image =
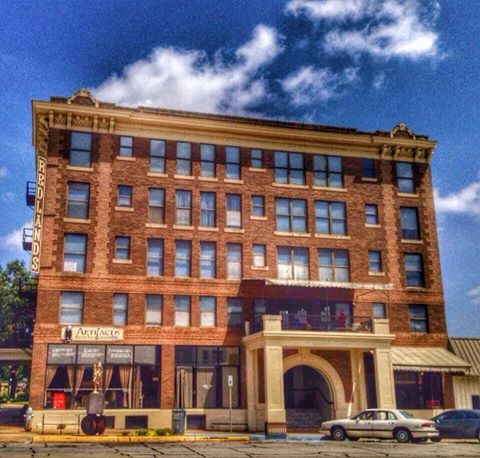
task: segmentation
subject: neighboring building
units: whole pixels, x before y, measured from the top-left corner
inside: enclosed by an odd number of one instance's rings
[[[455,407],[463,409],[476,409],[480,410],[480,338],[455,337],[449,339],[451,349],[457,356],[470,363],[471,367],[464,375],[457,375],[453,377],[453,386],[455,398]]]
[[[71,97],[33,102],[33,135],[37,159],[37,196],[32,248],[32,270],[39,270],[37,317],[35,326],[30,400],[35,410],[84,408],[93,385],[91,364],[99,357],[105,367],[104,382],[109,416],[117,428],[170,425],[172,407],[187,407],[189,427],[224,428],[228,422],[229,380],[232,384],[233,423],[238,427],[283,434],[287,428],[316,428],[320,421],[371,406],[397,407],[429,416],[439,409],[453,407],[452,373],[463,373],[470,366],[448,351],[432,188],[429,163],[436,143],[400,124],[389,132],[362,132],[354,129],[148,108],[131,109],[97,101],[87,90],[80,90]]]

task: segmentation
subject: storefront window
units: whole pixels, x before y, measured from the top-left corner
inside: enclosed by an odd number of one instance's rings
[[[77,409],[86,408],[90,394],[93,389],[93,371],[92,366],[95,361],[100,361],[103,366],[103,375],[102,386],[105,396],[107,408],[159,408],[159,402],[160,346],[102,345],[84,345],[49,345],[48,351],[46,377],[45,408],[68,409]]]
[[[424,409],[443,408],[443,394],[441,373],[437,372],[394,371],[394,373],[397,408],[402,409]]]
[[[175,353],[176,379],[176,406],[188,408],[229,408],[229,393],[228,380],[231,375],[233,380],[232,395],[232,408],[239,408],[240,404],[239,369],[239,347],[189,346],[176,346]]]

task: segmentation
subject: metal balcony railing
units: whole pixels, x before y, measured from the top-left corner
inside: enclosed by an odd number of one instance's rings
[[[36,184],[35,182],[28,181],[26,185],[26,205],[29,207],[33,208],[35,205]]]
[[[24,228],[23,231],[22,237],[22,241],[23,249],[26,251],[31,251],[32,247],[33,228]]]
[[[324,315],[312,315],[297,313],[280,314],[282,330],[316,331],[323,332],[347,331],[354,332],[372,332],[372,323],[370,317],[366,316]],[[252,334],[263,330],[263,315],[256,315],[250,323],[250,331]]]

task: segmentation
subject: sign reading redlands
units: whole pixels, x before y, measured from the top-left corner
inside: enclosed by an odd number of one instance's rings
[[[47,158],[38,155],[37,162],[37,173],[36,192],[34,214],[34,219],[32,240],[31,261],[30,268],[32,272],[39,273],[40,267],[41,232],[42,228],[44,208],[46,174]]]

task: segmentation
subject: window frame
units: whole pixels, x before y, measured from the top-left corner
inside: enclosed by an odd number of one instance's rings
[[[250,167],[253,168],[258,169],[262,169],[264,165],[264,157],[263,150],[256,148],[252,148],[250,151]],[[256,157],[253,156],[258,156]]]
[[[368,250],[368,262],[369,268],[368,266],[369,273],[382,273],[383,271],[383,263],[382,254],[381,250]]]
[[[292,198],[276,197],[275,200],[276,226],[276,231],[280,232],[291,233],[308,233],[308,216],[307,201],[306,199]],[[279,205],[282,200],[288,203],[288,213],[279,213]],[[293,204],[297,202],[302,203],[303,207],[303,215],[295,214],[296,209],[295,209]],[[279,218],[288,218],[288,230],[283,230],[279,224]],[[303,220],[302,226],[304,226],[304,230],[299,231],[294,229],[294,227],[299,220]]]
[[[303,153],[279,151],[274,151],[274,179],[275,183],[281,184],[298,185],[302,186],[306,184],[305,167],[305,157]],[[301,157],[302,163],[302,168],[292,165],[294,156]],[[285,165],[278,165],[280,161],[279,157],[286,157]],[[301,182],[297,181],[298,177],[296,176],[300,171],[302,179]],[[284,171],[284,174],[279,172]],[[285,155],[287,156],[280,156]]]
[[[217,267],[216,263],[217,247],[215,241],[200,241],[200,248],[199,261],[200,265],[199,268],[199,278],[216,278],[217,274]],[[206,276],[202,274],[203,270],[204,263],[208,264],[212,270],[212,275]],[[205,256],[205,250],[203,249],[207,247],[213,247],[213,259]]]
[[[160,224],[165,224],[165,188],[149,188],[148,193],[148,213],[147,217],[149,223]],[[156,200],[151,197],[154,192],[159,192],[161,195],[160,203],[152,203]],[[158,213],[159,217],[153,216]]]
[[[117,326],[123,326],[127,325],[128,305],[128,293],[113,293],[112,298],[112,325]],[[116,315],[121,312],[122,319],[119,323],[116,319]],[[117,302],[115,301],[119,299],[125,299],[125,304]]]
[[[251,216],[256,217],[265,217],[265,196],[261,195],[252,195],[251,198]],[[261,199],[261,206],[256,204],[255,201],[257,199]],[[260,209],[262,211],[257,214],[257,213],[256,209]]]
[[[192,255],[192,240],[175,240],[175,247],[174,270],[174,276],[181,278],[190,278],[192,271],[191,267]],[[188,271],[187,275],[179,275],[178,271],[180,270],[180,266],[176,265],[178,261],[185,262],[185,266],[187,267]],[[184,243],[184,246],[189,249],[185,252],[189,255],[184,257],[179,257],[179,245]]]
[[[72,325],[81,325],[83,322],[84,305],[85,297],[84,292],[74,291],[61,291],[59,299],[59,311],[58,320],[59,324]],[[79,319],[80,320],[76,321],[62,320],[62,313],[65,309],[70,310],[77,310],[78,307]],[[75,294],[80,300],[78,306],[66,305],[63,304],[63,297],[69,294],[71,295]]]
[[[147,276],[155,277],[164,275],[164,239],[152,237],[148,237],[147,240],[147,259],[146,272]],[[159,242],[160,252],[159,256],[150,254],[150,248],[159,248],[150,245],[154,242]],[[154,265],[158,265],[159,269],[159,273],[151,273],[150,268],[150,261],[154,262]]]
[[[387,317],[386,312],[386,304],[383,302],[375,302],[373,303],[372,304],[372,318],[377,319],[384,319]],[[382,316],[377,316],[380,314],[376,313],[375,309],[380,307],[382,308],[382,312],[380,315]]]
[[[289,246],[277,246],[276,260],[277,262],[277,278],[285,280],[308,281],[310,278],[310,271],[309,267],[310,257],[309,249],[305,247]],[[281,263],[279,259],[285,255],[288,256],[288,264]],[[306,254],[306,263],[297,262]],[[285,276],[282,272],[288,272],[289,274]],[[282,267],[280,266],[285,266],[288,268]]]
[[[227,327],[241,329],[243,322],[243,303],[242,298],[238,297],[227,297],[227,302],[226,306],[227,310]]]
[[[149,171],[153,173],[157,173],[164,174],[166,173],[166,141],[159,139],[150,139],[149,150]],[[154,151],[153,145],[158,143],[159,145],[163,145],[160,152],[158,151]],[[152,163],[157,163],[161,164],[161,167],[152,167]]]
[[[225,146],[225,178],[228,180],[241,180],[241,151],[240,147],[232,146]],[[235,152],[235,150],[238,154],[238,161],[231,161],[231,154]],[[232,168],[238,172],[232,174],[231,171]]]
[[[342,156],[317,154],[313,156],[313,185],[319,187],[323,187],[339,189],[344,189],[344,170]],[[333,162],[338,160],[340,164],[340,171],[334,169]],[[335,177],[339,178],[340,187],[332,183]],[[319,167],[319,162],[323,162],[325,166]],[[321,157],[323,161],[319,161]]]
[[[176,174],[182,176],[192,176],[192,145],[190,142],[178,141],[176,143]],[[187,145],[189,146],[183,152],[182,147]]]
[[[117,185],[117,207],[126,208],[132,208],[133,206],[133,187],[130,185]],[[122,194],[122,191],[128,191],[128,194]],[[127,203],[122,202],[124,198]]]
[[[89,168],[92,166],[92,150],[93,136],[91,133],[87,132],[72,131],[70,137],[69,160],[69,165],[74,167]],[[75,135],[84,136],[89,136],[89,148],[75,147],[75,149],[73,145]],[[87,162],[79,161],[72,161],[72,153],[77,152],[82,156],[84,153],[88,153],[88,166]]]
[[[226,279],[229,280],[237,280],[235,281],[241,280],[243,273],[242,259],[243,261],[242,245],[241,243],[233,242],[227,242],[226,247]],[[238,266],[238,272],[239,272],[238,276],[230,276],[231,269],[232,263],[234,266]],[[231,259],[228,257],[235,253],[239,252],[239,260],[235,259]],[[239,249],[237,250],[232,251],[232,248]]]
[[[217,226],[216,203],[216,193],[211,191],[200,191],[200,216],[199,227],[211,227],[213,228]],[[206,205],[209,203],[203,200],[206,196],[213,197],[213,207],[211,208]],[[212,214],[213,214],[213,224],[206,224],[208,225],[203,224],[203,216],[207,216],[206,220],[209,220]]]
[[[366,203],[365,206],[365,224],[375,226],[379,225],[379,221],[378,204]],[[374,222],[369,221],[369,218],[374,218]],[[369,211],[370,209],[374,209],[376,211]]]
[[[226,210],[225,227],[233,229],[242,229],[242,195],[234,193],[227,193],[225,196],[225,206]],[[233,201],[239,204],[238,211],[229,207]],[[232,219],[236,221],[237,217],[239,221],[238,224],[231,224]]]
[[[203,177],[213,178],[216,177],[216,170],[215,149],[215,145],[211,144],[200,144],[200,176]],[[211,147],[210,151],[208,151],[208,154],[213,153],[213,158],[211,159],[205,158],[204,155],[207,151],[204,151],[205,147]],[[204,166],[206,164],[210,164],[212,167],[213,173],[209,172],[205,173],[209,168],[205,169]]]
[[[426,304],[408,304],[409,328],[410,332],[421,333],[425,334],[430,332],[429,328],[429,317],[428,308]],[[424,311],[423,316],[415,315],[414,308]]]
[[[315,225],[315,233],[318,234],[341,235],[347,235],[347,221],[346,206],[345,202],[335,201],[315,200],[314,203]],[[319,216],[319,204],[326,204],[327,216]],[[338,206],[342,209],[343,217],[334,217],[334,206]],[[319,229],[319,222],[323,222],[322,221],[327,223],[328,228],[327,232],[321,231]],[[342,224],[343,230],[339,232],[334,229],[336,224]]]
[[[419,215],[418,207],[404,206],[400,206],[400,223],[401,235],[402,239],[407,240],[421,240],[420,226]],[[415,228],[409,227],[404,227],[404,224],[409,217],[405,214],[408,212],[412,212],[415,217]]]
[[[377,178],[376,166],[376,162],[374,159],[368,158],[362,158],[361,161],[362,174],[362,178],[375,179]]]
[[[348,249],[326,248],[318,248],[317,253],[318,273],[320,282],[321,281],[329,282],[346,283],[350,282],[350,266],[349,251]],[[320,259],[322,250],[324,252],[329,252],[330,264],[321,264]],[[339,254],[345,254],[346,265],[337,264],[336,261]],[[342,271],[346,271],[347,275],[346,280],[341,280],[337,278],[337,269]],[[325,280],[322,279],[322,269],[329,269],[331,279]]]
[[[414,164],[410,162],[400,161],[395,162],[395,171],[396,181],[398,192],[402,193],[411,194],[415,194],[415,175]],[[410,170],[405,175],[401,170],[402,166],[405,166],[408,165]]]
[[[89,218],[89,212],[90,190],[90,183],[71,181],[67,182],[67,192],[66,215],[67,218],[79,219],[83,219],[85,220]],[[82,192],[86,191],[86,199],[77,199],[71,197],[71,191],[75,185],[76,186],[84,188]],[[70,204],[74,206],[81,205],[84,211],[80,217],[78,214],[71,214]]]
[[[216,296],[200,296],[199,299],[200,326],[201,327],[216,327]],[[206,309],[204,303],[207,299],[212,301]],[[206,317],[210,317],[214,319],[212,319],[204,321]]]
[[[62,271],[66,272],[85,273],[86,269],[86,261],[88,245],[88,238],[87,234],[76,233],[72,233],[64,233],[63,248],[63,254]],[[83,239],[83,252],[71,250],[72,251],[67,251],[67,237],[75,237]],[[83,268],[80,270],[65,270],[65,262],[75,262],[66,258],[70,256],[76,258],[81,257],[81,261]]]
[[[192,226],[192,191],[190,190],[177,189],[175,192],[175,224],[179,226]],[[189,202],[188,206],[183,206],[179,205],[179,195],[183,194],[188,197]],[[180,222],[181,218],[179,218],[180,212],[187,214],[188,212],[188,224]]]
[[[264,244],[253,244],[252,247],[252,267],[261,268],[265,268],[266,266],[266,245]],[[254,251],[259,248],[261,248],[262,253],[258,254]],[[257,261],[260,257],[261,261],[261,264],[257,264],[256,259]]]
[[[130,236],[116,236],[115,239],[115,255],[114,259],[117,260],[130,260],[131,250],[131,240]],[[127,256],[125,257],[118,257],[119,252],[122,252],[118,250],[126,251]],[[124,247],[119,247],[119,242],[122,241],[126,241],[128,246]]]
[[[118,156],[121,157],[133,157],[133,137],[131,136],[120,136],[119,139],[119,145]],[[130,139],[130,145],[127,145],[121,143],[128,139],[129,141]],[[124,154],[126,152],[129,154]]]
[[[191,327],[191,296],[185,295],[174,295],[174,327]],[[185,313],[185,310],[188,314],[188,324],[180,324],[181,320],[178,320],[177,317],[179,313]],[[179,304],[177,304],[177,300],[181,299],[186,299],[187,302],[185,307],[179,308]]]
[[[159,294],[145,294],[145,325],[152,326],[162,326],[163,310],[163,295]],[[149,306],[149,299],[154,298],[160,298],[158,310],[159,315],[159,319],[155,321],[149,321],[148,316],[148,312],[153,310],[155,312],[157,309],[156,304],[153,308],[151,303]]]
[[[426,285],[425,273],[423,257],[422,253],[410,252],[405,252],[404,255],[405,282],[407,287],[419,287],[424,288]],[[420,260],[420,268],[411,270],[407,269],[408,263],[407,258],[413,259],[413,257]],[[415,273],[420,276],[419,277],[420,282],[416,282],[412,283],[409,279],[409,272],[411,275]]]

